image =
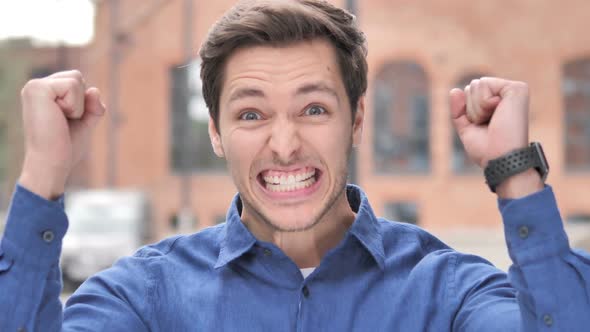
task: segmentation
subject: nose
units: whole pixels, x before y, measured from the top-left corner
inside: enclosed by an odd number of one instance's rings
[[[272,127],[268,145],[272,152],[274,161],[282,165],[288,165],[296,159],[301,146],[301,142],[297,125],[288,119],[283,119],[281,120],[277,120]]]

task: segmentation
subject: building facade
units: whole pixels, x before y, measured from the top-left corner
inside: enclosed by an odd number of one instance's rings
[[[499,228],[501,224],[494,195],[488,191],[481,172],[467,161],[451,125],[447,96],[450,88],[466,85],[473,77],[498,76],[528,82],[531,90],[531,139],[542,142],[551,167],[548,182],[554,187],[563,216],[571,220],[588,221],[590,210],[587,195],[590,191],[590,35],[584,33],[590,26],[585,13],[590,12],[590,2],[579,0],[560,1],[452,1],[357,0],[357,17],[369,43],[369,87],[366,98],[367,108],[363,142],[356,152],[356,180],[367,192],[376,212],[391,218],[413,222],[432,230],[444,230],[464,227]],[[206,130],[207,116],[199,92],[197,51],[209,28],[234,2],[229,0],[188,2],[184,0],[159,1],[126,0],[97,2],[95,39],[86,49],[80,66],[90,84],[98,86],[103,93],[109,112],[96,131],[91,151],[83,165],[89,187],[137,188],[147,192],[152,202],[155,228],[154,240],[182,230],[195,230],[222,221],[235,189],[221,162],[213,157]],[[180,230],[185,215],[195,217],[188,227]],[[343,7],[346,1],[333,1]]]

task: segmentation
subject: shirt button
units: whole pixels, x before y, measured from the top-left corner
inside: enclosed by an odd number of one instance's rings
[[[17,332],[26,332],[26,329],[23,327],[19,327],[17,330]]]
[[[521,226],[519,229],[519,234],[520,238],[525,239],[528,237],[529,233],[529,228],[526,226]]]
[[[43,240],[47,243],[51,243],[53,241],[54,237],[54,233],[52,232],[53,231],[47,230],[43,232],[42,235]]]
[[[272,251],[270,249],[266,248],[263,250],[264,256],[269,257],[272,255]]]
[[[551,316],[552,315],[546,314],[543,316],[543,320],[546,326],[552,326],[553,322],[553,320]]]
[[[310,294],[309,288],[306,286],[304,286],[302,290],[302,292],[304,296],[304,297],[308,298]]]

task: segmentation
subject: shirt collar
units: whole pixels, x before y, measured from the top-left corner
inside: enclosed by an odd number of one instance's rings
[[[349,184],[346,189],[348,202],[356,215],[355,221],[348,232],[355,237],[371,255],[380,268],[384,270],[385,258],[382,235],[379,226],[379,222],[370,205],[366,194],[356,185]]]
[[[227,213],[223,237],[217,262],[215,266],[216,269],[222,267],[240,256],[250,250],[252,246],[256,243],[256,239],[242,222],[240,216],[241,214],[242,204],[238,194],[236,194],[233,199],[230,207]]]
[[[347,198],[351,207],[356,214],[355,220],[348,233],[356,238],[371,255],[380,268],[384,270],[384,251],[382,238],[377,219],[368,201],[366,194],[356,185],[348,184],[346,190]],[[228,211],[218,258],[215,268],[219,268],[238,258],[251,249],[256,242],[256,239],[250,231],[245,227],[240,218],[242,205],[239,194],[236,194]]]

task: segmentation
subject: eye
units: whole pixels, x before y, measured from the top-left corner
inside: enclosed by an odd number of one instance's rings
[[[314,116],[321,115],[326,113],[326,111],[323,107],[315,105],[313,105],[306,109],[304,114],[307,115]]]
[[[245,112],[240,115],[240,120],[244,120],[248,121],[259,120],[261,119],[261,117],[258,113],[250,111],[246,112]]]

